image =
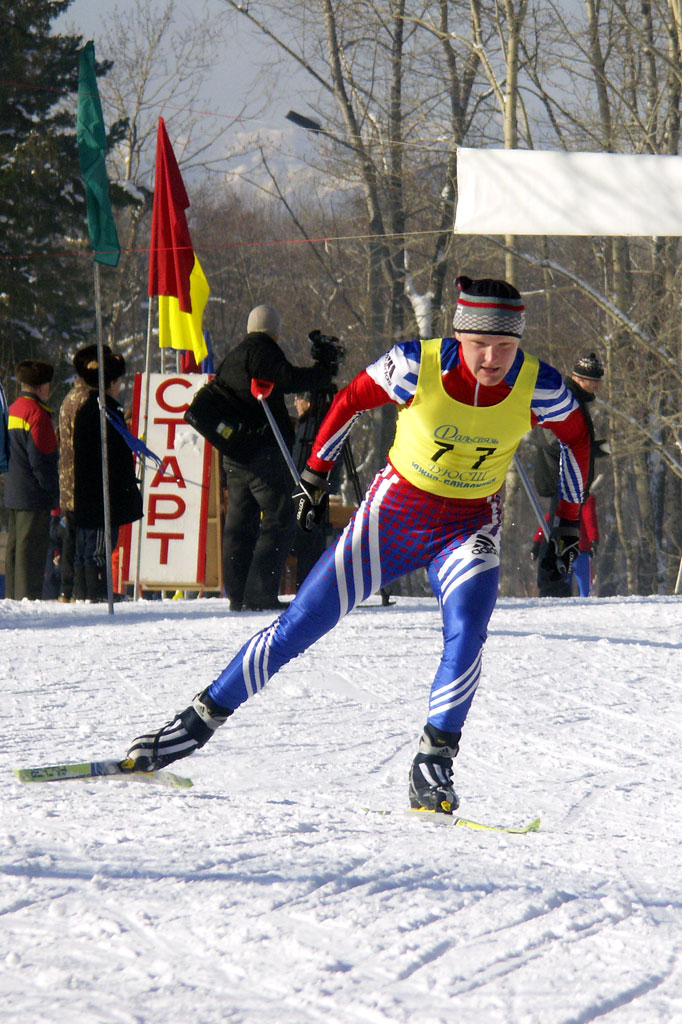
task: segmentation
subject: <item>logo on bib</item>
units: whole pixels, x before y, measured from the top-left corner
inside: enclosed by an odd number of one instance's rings
[[[439,441],[449,443],[464,443],[497,447],[501,442],[496,438],[478,436],[474,437],[464,434],[460,434],[457,426],[452,424],[442,424],[435,429],[433,433],[434,438]]]

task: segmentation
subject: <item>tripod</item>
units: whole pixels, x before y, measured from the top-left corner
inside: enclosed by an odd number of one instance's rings
[[[295,461],[300,474],[305,467],[312,449],[313,442],[320,425],[330,406],[337,391],[336,385],[332,385],[327,391],[312,392],[310,410],[305,420],[303,431],[297,435],[295,450]],[[363,492],[361,487],[356,464],[348,437],[343,444],[341,452],[346,473],[353,488],[356,502],[359,507],[363,497]],[[383,607],[394,604],[385,588],[379,590]],[[329,528],[329,507],[327,506],[325,525]]]

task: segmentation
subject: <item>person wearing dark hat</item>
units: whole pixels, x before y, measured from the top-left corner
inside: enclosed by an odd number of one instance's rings
[[[283,396],[301,390],[325,389],[331,385],[331,375],[324,366],[298,367],[290,363],[278,343],[281,326],[279,313],[272,305],[262,304],[252,309],[248,317],[246,336],[228,354],[218,367],[215,378],[235,396],[245,423],[253,429],[239,451],[223,458],[227,492],[227,503],[222,543],[223,583],[231,610],[269,610],[284,607],[278,597],[280,580],[295,528],[289,470],[259,402],[251,393],[251,379],[262,379],[275,383],[267,401],[286,444],[291,449],[295,437]]]
[[[0,473],[6,473],[9,467],[9,439],[8,416],[8,404],[6,394],[2,383],[0,383]]]
[[[240,705],[263,688],[278,669],[308,649],[365,598],[401,576],[425,567],[443,618],[443,652],[431,686],[427,719],[409,775],[410,806],[450,814],[459,805],[451,777],[463,726],[479,682],[483,644],[498,592],[500,531],[502,516],[501,492],[516,446],[536,422],[550,429],[570,448],[573,471],[569,487],[565,483],[552,527],[555,564],[568,572],[577,541],[577,524],[589,462],[589,434],[583,414],[557,370],[519,348],[525,321],[524,302],[516,288],[502,280],[461,277],[452,337],[402,341],[360,373],[337,394],[318,431],[296,500],[298,524],[307,531],[324,515],[329,473],[356,418],[362,411],[393,403],[399,408],[395,438],[385,468],[379,472],[342,535],[323,554],[284,613],[248,641],[213,683],[199,693],[188,707],[160,729],[137,737],[127,754],[142,771],[162,767],[201,748]],[[385,761],[386,745],[377,734],[377,760]],[[276,746],[266,734],[263,738],[270,758],[276,757]]]
[[[47,403],[54,371],[52,364],[37,360],[28,359],[20,362],[16,369],[16,377],[21,386],[21,392],[8,411],[10,453],[9,466],[4,483],[4,500],[9,516],[5,577],[5,593],[8,598],[38,600],[42,598],[44,574],[50,540],[49,535],[51,510],[58,504],[58,462],[57,439]]]
[[[92,385],[85,381],[83,374],[89,362],[97,359],[98,348],[96,344],[90,344],[78,350],[72,360],[76,375],[73,385],[62,403],[59,413],[59,453],[60,523],[62,542],[60,561],[61,580],[58,601],[65,602],[85,598],[85,583],[82,565],[77,572],[74,564],[76,540],[76,526],[74,516],[75,490],[73,439],[75,417],[98,383]],[[102,352],[111,353],[110,347],[105,345]]]
[[[604,376],[604,367],[595,353],[591,352],[575,360],[571,375],[565,378],[565,385],[581,409],[587,425],[590,441],[590,454],[587,476],[584,482],[584,495],[579,546],[579,551],[573,567],[581,596],[589,596],[592,591],[592,560],[596,552],[599,535],[595,500],[589,502],[589,508],[585,508],[594,477],[595,458],[609,454],[608,441],[596,439],[589,407],[597,395]],[[550,499],[549,517],[553,516],[561,494],[561,480],[570,477],[571,469],[568,454],[556,437],[549,438],[543,430],[539,437],[534,469],[534,482],[539,495]],[[537,559],[537,584],[539,597],[571,597],[574,572],[557,575],[551,557],[547,560],[548,542],[536,534],[532,547],[532,556]]]
[[[107,600],[106,549],[99,397],[96,389],[99,377],[99,363],[96,355],[81,369],[81,376],[91,390],[75,417],[73,432],[74,472],[74,518],[76,529],[75,570],[83,573],[85,584],[85,599],[91,603]],[[143,504],[136,477],[134,457],[122,435],[109,421],[109,416],[122,419],[123,411],[117,399],[123,385],[126,361],[119,353],[105,352],[103,371],[106,392],[108,476],[111,532],[111,550],[115,550],[120,525],[141,519],[143,512]]]

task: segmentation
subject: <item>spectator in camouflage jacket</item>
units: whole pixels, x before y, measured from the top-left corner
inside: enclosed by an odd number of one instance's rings
[[[59,431],[60,449],[59,462],[60,524],[62,533],[60,601],[65,602],[85,598],[85,584],[82,572],[74,566],[76,539],[76,526],[74,517],[75,501],[74,450],[73,440],[76,415],[94,389],[84,378],[89,363],[97,360],[97,345],[91,344],[79,350],[73,358],[73,364],[77,375],[72,387],[61,405],[59,416]],[[111,352],[109,346],[103,346],[105,353]]]

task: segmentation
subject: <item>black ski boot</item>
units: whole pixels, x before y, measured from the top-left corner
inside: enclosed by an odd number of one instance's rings
[[[181,758],[186,757],[205,745],[219,726],[223,724],[233,712],[218,706],[208,695],[207,689],[196,695],[191,705],[156,732],[137,737],[127,751],[127,757],[133,762],[135,771],[152,771],[160,769]]]
[[[452,781],[452,766],[454,758],[458,752],[461,733],[442,731],[427,722],[420,741],[418,752],[411,766],[409,780],[409,798],[411,808],[450,814],[459,807],[459,799],[453,788]]]

